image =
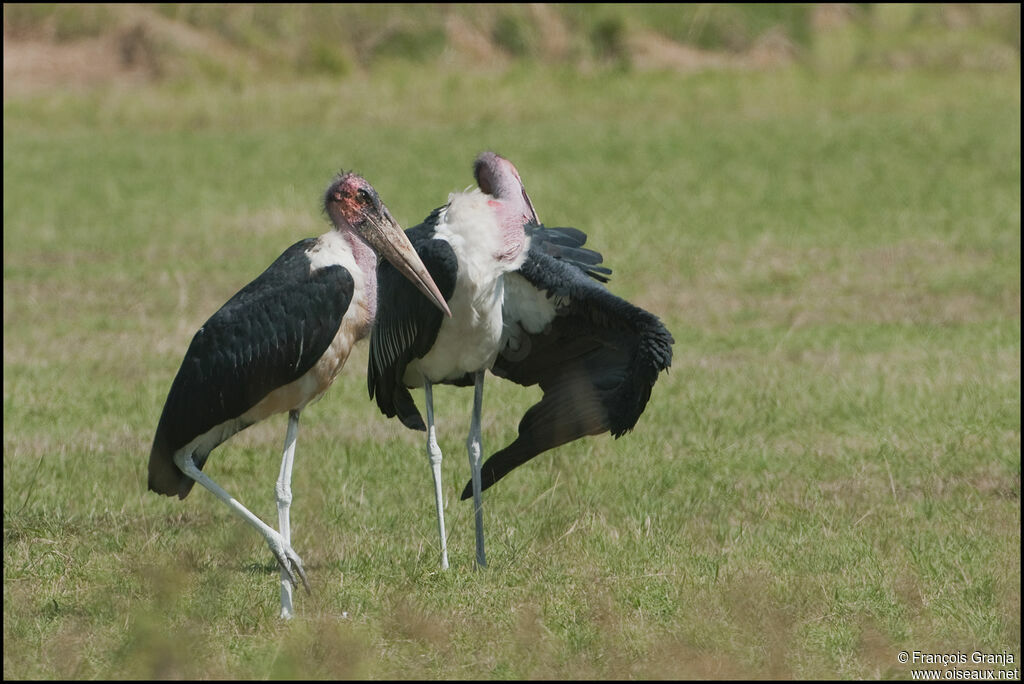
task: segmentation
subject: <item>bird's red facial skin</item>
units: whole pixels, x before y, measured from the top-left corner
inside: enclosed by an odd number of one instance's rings
[[[354,225],[366,212],[366,201],[361,198],[359,191],[366,188],[353,176],[340,181],[331,194],[331,201],[338,205],[341,215],[345,217],[349,223]]]

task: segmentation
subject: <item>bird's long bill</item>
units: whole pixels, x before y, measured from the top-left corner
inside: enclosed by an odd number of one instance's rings
[[[364,237],[380,256],[384,257],[405,277],[410,281],[442,311],[448,316],[452,315],[444,298],[404,232],[386,209],[383,213],[383,220],[378,223],[372,219],[367,221],[369,229],[364,232]]]
[[[532,203],[520,178],[519,183],[526,208],[529,211],[524,210],[524,216],[535,223],[540,223]]]

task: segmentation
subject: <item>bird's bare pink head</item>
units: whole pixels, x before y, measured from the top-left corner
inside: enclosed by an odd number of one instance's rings
[[[508,160],[491,151],[485,151],[476,158],[473,169],[475,179],[480,190],[509,205],[511,209],[522,215],[526,221],[538,222],[537,216],[516,167]]]
[[[393,222],[389,213],[371,184],[359,175],[352,172],[342,172],[333,181],[326,192],[324,202],[325,210],[336,229],[351,229],[361,234],[360,228],[368,221],[375,219],[380,220],[389,219]]]
[[[383,203],[372,185],[362,177],[352,172],[342,172],[331,184],[325,194],[324,207],[335,229],[341,232],[352,232],[373,249],[376,254],[388,260],[405,277],[415,284],[437,307],[450,316],[450,311],[441,293],[404,232]]]

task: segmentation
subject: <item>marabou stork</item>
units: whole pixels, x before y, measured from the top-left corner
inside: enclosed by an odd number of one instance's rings
[[[473,163],[478,189],[450,195],[448,204],[432,212],[422,224],[405,231],[454,313],[448,320],[429,308],[387,263],[378,267],[380,313],[371,336],[368,376],[369,394],[388,418],[397,415],[406,427],[428,431],[428,451],[433,469],[443,568],[447,565],[440,479],[441,454],[435,439],[431,384],[475,385],[473,412],[467,445],[472,475],[460,498],[473,496],[476,528],[476,561],[485,564],[480,493],[519,465],[545,451],[578,438],[610,431],[616,438],[633,428],[646,405],[659,373],[670,366],[674,339],[656,316],[610,293],[602,284],[611,270],[600,266],[602,255],[582,247],[587,235],[572,228],[546,228],[541,226],[515,166],[493,152],[484,152]],[[525,386],[539,384],[544,396],[521,419],[516,440],[481,464],[480,417],[484,371],[489,368],[496,375]],[[424,386],[428,426],[423,421],[407,388]]]
[[[291,476],[300,412],[324,394],[342,368],[354,344],[369,333],[376,312],[377,254],[383,257],[443,314],[451,315],[446,302],[401,229],[369,183],[355,173],[342,173],[329,185],[323,206],[334,228],[319,237],[294,243],[258,277],[239,291],[203,325],[193,337],[163,407],[150,454],[148,488],[160,494],[185,498],[197,481],[262,534],[281,567],[282,618],[292,616],[292,590],[298,574],[308,593],[309,587],[301,560],[290,545]],[[281,533],[272,529],[201,471],[211,451],[237,432],[285,410],[289,416],[282,463],[275,490]]]

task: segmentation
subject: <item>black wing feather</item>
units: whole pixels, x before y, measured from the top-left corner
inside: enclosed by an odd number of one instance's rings
[[[398,416],[404,425],[412,429],[426,430],[424,421],[403,381],[407,365],[414,360],[426,355],[433,346],[445,315],[387,261],[382,261],[378,266],[378,303],[375,323],[371,336],[367,383],[370,398],[375,398],[382,413],[388,417]],[[454,293],[458,272],[457,258],[449,242],[432,238],[439,210],[435,210],[423,223],[405,232],[445,300],[449,300]]]
[[[535,223],[525,225],[526,234],[531,238],[531,251],[537,251],[572,265],[590,277],[602,283],[607,283],[612,272],[610,268],[599,265],[603,258],[600,253],[583,247],[588,237],[582,230],[570,227],[549,227]]]
[[[507,348],[500,353],[491,372],[525,386],[538,384],[543,391],[542,399],[528,410],[519,424],[517,440],[490,457],[482,466],[482,489],[488,488],[517,466],[547,450],[585,436],[607,432],[617,437],[632,429],[645,408],[659,373],[670,366],[674,339],[656,316],[614,295],[584,275],[594,276],[576,264],[562,262],[539,249],[532,249],[518,274],[538,289],[558,298],[557,315],[543,331],[527,336],[521,346],[514,350]],[[460,497],[467,500],[473,493],[469,482]]]
[[[194,482],[179,471],[172,461],[174,452],[215,426],[243,415],[272,391],[299,378],[311,368],[330,345],[351,302],[355,285],[351,274],[341,266],[329,266],[310,273],[306,251],[316,240],[309,238],[290,247],[258,277],[237,293],[198,330],[191,342],[165,402],[151,452],[149,486],[160,493],[185,497]],[[206,454],[196,454],[197,465],[202,468]]]

